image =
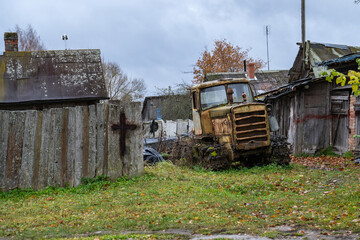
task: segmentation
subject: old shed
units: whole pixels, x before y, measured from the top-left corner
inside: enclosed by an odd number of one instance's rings
[[[324,70],[334,68],[341,72],[347,73],[350,69],[357,70],[356,58],[360,57],[360,47],[330,44],[314,43],[308,41],[303,52],[303,48],[300,44],[299,52],[292,67],[289,72],[290,76],[288,85],[266,93],[266,100],[274,105],[274,113],[278,120],[280,125],[280,129],[278,133],[287,137],[292,146],[295,154],[304,153],[314,153],[331,145],[339,153],[344,153],[347,151],[352,151],[356,152],[360,150],[358,141],[354,140],[353,136],[360,132],[358,121],[359,121],[359,111],[356,98],[351,93],[351,86],[346,86],[342,87],[333,83],[330,83],[318,75]],[[305,53],[305,59],[301,58],[303,53]]]

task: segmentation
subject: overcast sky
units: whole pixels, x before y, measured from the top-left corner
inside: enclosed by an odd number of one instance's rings
[[[192,70],[196,61],[205,47],[211,50],[214,40],[226,38],[230,42],[244,49],[251,48],[249,56],[266,60],[266,43],[265,26],[270,24],[269,49],[271,70],[290,69],[298,50],[296,43],[301,41],[301,0],[109,0],[0,0],[0,34],[15,28],[16,23],[24,29],[30,23],[37,32],[48,50],[64,49],[65,45],[61,37],[63,33],[68,35],[67,47],[71,49],[100,49],[105,60],[117,62],[130,77],[143,78],[146,84],[148,96],[156,94],[156,87],[162,88],[175,85],[183,81],[190,83],[193,77]],[[355,4],[353,0],[306,0],[306,39],[315,42],[333,43],[359,46],[360,36],[359,26],[360,6]],[[4,51],[4,42],[0,40],[0,52]]]

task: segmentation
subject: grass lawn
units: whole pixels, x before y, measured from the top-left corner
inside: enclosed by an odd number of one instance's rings
[[[297,229],[319,229],[325,231],[334,231],[349,230],[360,233],[360,169],[351,164],[334,170],[325,170],[306,167],[300,164],[292,164],[286,167],[272,165],[268,166],[217,172],[179,167],[167,162],[151,167],[146,167],[144,176],[132,179],[122,178],[115,182],[110,182],[103,178],[95,181],[88,180],[81,186],[74,188],[48,188],[40,192],[15,190],[10,192],[0,192],[0,237],[33,238],[59,238],[71,236],[90,236],[100,231],[104,234],[113,236],[117,234],[117,239],[126,239],[130,236],[136,239],[188,239],[189,236],[173,234],[135,234],[122,235],[122,231],[138,231],[142,232],[172,229],[188,230],[194,233],[208,234],[215,233],[246,233],[267,236],[277,235],[273,227],[285,225]],[[111,239],[111,237],[99,237],[101,239]]]

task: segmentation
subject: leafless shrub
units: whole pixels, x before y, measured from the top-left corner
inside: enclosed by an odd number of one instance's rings
[[[145,84],[143,79],[137,78],[129,78],[123,71],[117,63],[113,62],[105,62],[103,59],[103,66],[104,76],[109,96],[110,100],[119,100],[125,102],[138,100],[143,98],[146,89]]]
[[[26,29],[22,29],[19,25],[15,25],[15,32],[19,33],[18,34],[19,42],[18,40],[18,45],[19,51],[41,51],[46,50],[46,49],[40,38],[40,37],[31,25],[28,25]]]

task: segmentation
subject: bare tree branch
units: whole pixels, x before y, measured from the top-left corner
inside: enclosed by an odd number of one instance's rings
[[[189,91],[190,85],[184,82],[177,84],[174,89],[170,86],[167,88],[158,88],[158,95],[163,96],[164,100],[160,103],[159,107],[161,108],[162,118],[167,120],[186,119],[192,118],[192,113],[190,93]]]
[[[15,32],[19,33],[18,34],[19,42],[19,51],[39,51],[46,50],[46,49],[40,38],[40,37],[30,24],[27,27],[27,29],[21,29],[19,25],[15,25]]]
[[[127,74],[125,74],[118,64],[114,62],[105,62],[103,59],[103,66],[104,76],[110,100],[131,101],[138,100],[144,97],[144,94],[146,90],[145,84],[143,79],[136,78],[132,79],[128,78]]]

